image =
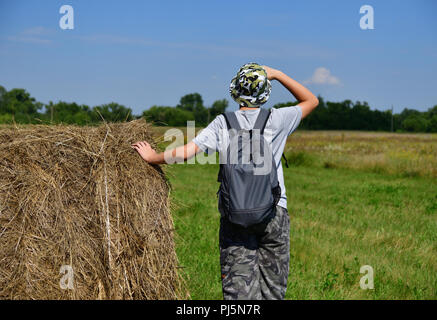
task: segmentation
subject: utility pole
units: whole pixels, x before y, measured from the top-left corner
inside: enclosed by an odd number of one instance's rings
[[[394,128],[393,127],[393,104],[391,107],[391,131],[392,133]]]

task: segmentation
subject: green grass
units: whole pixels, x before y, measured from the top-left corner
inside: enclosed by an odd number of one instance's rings
[[[437,181],[429,177],[406,177],[362,170],[313,165],[313,161],[302,154],[296,154],[292,160],[293,166],[284,170],[291,223],[291,256],[290,271],[286,299],[437,299]],[[177,237],[177,252],[192,299],[222,299],[221,291],[218,240],[219,216],[216,197],[218,165],[189,165],[183,164],[166,168],[173,187],[171,194]],[[362,265],[371,265],[374,270],[375,290],[362,290],[359,286],[361,275],[359,271]]]
[[[291,224],[291,260],[286,299],[437,299],[437,135],[423,134],[400,134],[364,132],[315,131],[297,131],[287,142],[286,150],[290,168],[284,170]],[[177,252],[192,299],[222,299],[221,289],[218,242],[219,216],[216,197],[218,165],[198,165],[175,165],[166,168],[173,187],[171,197],[177,234]],[[362,275],[359,271],[362,265],[371,265],[374,270],[374,290],[362,290],[359,285]]]

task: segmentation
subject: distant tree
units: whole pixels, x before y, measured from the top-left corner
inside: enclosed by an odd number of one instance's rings
[[[402,123],[402,128],[407,131],[410,132],[425,132],[427,128],[427,120],[420,115],[414,114],[410,114]]]
[[[311,113],[302,121],[300,126],[302,129],[306,129],[317,130],[326,129],[326,123],[328,123],[329,122],[328,113],[324,99],[320,96],[318,96],[319,104],[317,108]]]
[[[327,115],[329,118],[329,122],[325,123],[326,129],[338,130],[343,129],[351,129],[350,118],[350,112],[352,102],[350,100],[346,100],[342,102],[326,102],[327,110]]]
[[[435,105],[435,106],[431,108],[426,112],[428,120],[428,124],[427,131],[429,132],[433,132],[433,133],[437,132],[437,105]]]
[[[86,105],[79,105],[75,102],[71,103],[61,101],[55,104],[50,101],[48,105],[45,106],[45,113],[41,116],[44,120],[50,123],[62,123],[83,125],[92,123],[93,121],[90,108]]]
[[[272,106],[274,107],[271,108],[281,108],[285,107],[294,106],[298,104],[300,102],[296,101],[294,101],[290,102],[278,103]]]
[[[373,116],[370,118],[371,122],[371,127],[370,125],[371,130],[382,131],[390,131],[391,129],[391,121],[392,115],[391,110],[379,111],[381,110],[373,110]]]
[[[426,112],[429,119],[430,119],[434,116],[437,115],[437,105],[435,105],[435,106],[427,110],[429,111]]]
[[[197,126],[203,126],[207,124],[208,118],[208,110],[204,107],[203,103],[203,99],[199,93],[192,93],[184,96],[180,99],[180,103],[176,107],[185,111],[193,112],[195,121]]]
[[[118,122],[129,121],[133,119],[132,114],[132,110],[124,106],[114,102],[111,103],[93,107],[92,117],[94,121],[99,121],[103,118],[106,122]]]
[[[369,129],[373,127],[372,117],[373,113],[370,108],[366,102],[362,103],[358,102],[351,107],[349,116],[350,120],[347,125],[348,129],[354,130],[358,130],[361,128],[365,128]]]
[[[3,104],[5,99],[5,95],[7,92],[7,91],[4,87],[0,85],[0,111],[2,107],[2,103]]]
[[[427,132],[436,133],[437,131],[437,114],[435,115],[434,115],[428,120],[427,125]]]
[[[6,106],[5,96],[7,92],[7,90],[2,86],[0,86],[0,123],[10,123],[8,122],[12,121],[12,115],[10,114],[5,113],[4,110],[6,110],[7,107]]]
[[[0,114],[0,123],[3,124],[12,124],[15,120],[12,114],[8,114],[4,113],[6,114]]]
[[[154,106],[137,116],[133,116],[131,109],[114,102],[90,108],[86,105],[80,105],[74,102],[49,102],[42,113],[43,104],[37,101],[24,89],[15,88],[8,91],[0,85],[0,123],[67,123],[83,125],[102,122],[102,118],[110,122],[130,120],[142,117],[159,125],[164,124],[172,126],[185,126],[188,120],[195,120],[197,126],[205,126],[218,115],[226,111],[228,104],[227,99],[217,100],[209,108],[205,107],[202,97],[199,93],[192,93],[182,96],[177,107],[163,106]],[[329,102],[319,96],[319,106],[301,122],[300,128],[314,130],[379,130],[390,131],[392,118],[395,131],[420,132],[437,132],[437,104],[424,112],[406,108],[400,113],[392,115],[390,110],[383,111],[379,110],[372,110],[366,102],[346,100],[339,102]],[[281,108],[296,105],[297,101],[274,104],[273,108]]]
[[[192,94],[183,95],[185,96],[181,97],[180,102],[177,106],[177,108],[180,108],[187,111],[193,112],[198,111],[204,108],[202,96],[198,93],[190,93]]]
[[[38,114],[38,110],[42,109],[43,105],[35,100],[25,89],[14,89],[7,91],[2,87],[0,94],[1,95],[0,110],[0,114],[10,114],[15,121],[19,123],[32,123]]]
[[[7,92],[2,90],[2,108],[0,111],[2,113],[6,113],[17,114],[19,113],[31,115],[36,114],[38,110],[42,108],[42,103],[36,102],[35,98],[31,97],[27,91],[23,89],[13,89]]]
[[[411,116],[420,116],[421,112],[419,111],[418,110],[405,108],[400,114],[395,115],[394,120],[395,118],[395,127],[398,128],[403,128],[403,124],[404,120]]]
[[[147,110],[143,111],[143,117],[145,117],[147,121],[153,122],[156,125],[182,126],[186,126],[188,120],[194,120],[194,113],[190,111],[184,110],[182,108],[178,108],[166,106],[153,106]]]
[[[428,126],[427,131],[429,132],[436,133],[437,131],[437,114],[436,114],[432,116],[428,123]]]
[[[208,110],[209,113],[207,122],[209,122],[216,117],[221,114],[225,112],[227,108],[229,103],[228,102],[226,99],[221,99],[223,100],[216,100],[213,104]]]

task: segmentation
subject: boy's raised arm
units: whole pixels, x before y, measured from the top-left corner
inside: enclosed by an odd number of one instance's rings
[[[277,80],[292,93],[295,98],[299,101],[299,105],[302,110],[302,119],[312,112],[317,106],[319,102],[316,96],[309,90],[301,84],[291,78],[284,73],[278,70],[271,68],[267,66],[263,66],[267,73],[268,80]]]

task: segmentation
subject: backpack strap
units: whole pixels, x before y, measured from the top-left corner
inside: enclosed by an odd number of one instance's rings
[[[229,130],[234,129],[238,131],[241,129],[237,118],[234,112],[226,112],[221,114],[225,117],[225,119],[229,133],[231,136],[232,131],[229,131]],[[218,182],[222,182],[223,166],[223,164],[220,164],[220,167],[217,180]]]
[[[289,168],[288,161],[283,152],[282,157],[285,161],[285,164],[286,168]]]
[[[260,134],[262,135],[263,133],[268,120],[271,112],[269,109],[262,109],[261,107],[259,114],[255,123],[253,129],[257,129],[260,130]]]
[[[225,119],[227,124],[228,130],[232,129],[236,129],[238,131],[241,129],[237,118],[234,112],[225,112],[227,113],[222,113]]]

